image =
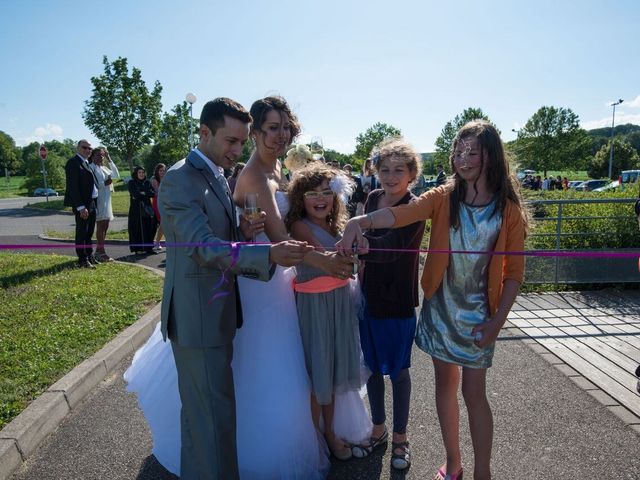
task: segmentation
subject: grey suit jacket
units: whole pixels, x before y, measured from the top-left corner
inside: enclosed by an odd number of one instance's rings
[[[168,243],[161,318],[161,327],[164,339],[168,337],[179,345],[189,347],[214,347],[230,343],[233,339],[237,325],[241,323],[237,303],[236,275],[267,281],[273,273],[269,260],[269,246],[245,245],[238,247],[235,264],[232,259],[231,241],[239,240],[239,232],[236,226],[235,206],[231,205],[228,196],[204,160],[192,150],[186,158],[177,163],[168,170],[161,183],[158,199],[164,233]]]

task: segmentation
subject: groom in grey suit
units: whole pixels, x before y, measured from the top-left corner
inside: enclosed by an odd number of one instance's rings
[[[170,339],[176,363],[181,401],[181,479],[238,479],[234,387],[231,366],[233,337],[243,322],[235,275],[266,281],[272,276],[274,263],[289,266],[299,263],[312,247],[302,242],[289,241],[271,245],[237,245],[232,242],[241,241],[236,219],[235,210],[222,169],[231,168],[241,153],[248,136],[251,116],[239,103],[226,98],[218,98],[204,105],[200,120],[200,141],[198,147],[168,170],[162,181],[159,196],[159,206],[168,247],[161,319],[162,336]],[[242,220],[241,228],[246,237],[262,227]]]

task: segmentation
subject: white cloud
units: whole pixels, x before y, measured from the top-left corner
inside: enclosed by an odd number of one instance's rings
[[[625,106],[626,106],[634,108],[640,108],[640,95],[638,95],[635,99],[631,100],[627,103],[625,101]]]
[[[633,124],[640,125],[640,114],[628,114],[623,111],[616,111],[615,121],[615,125],[629,124],[629,123]],[[612,116],[608,116],[597,120],[586,121],[581,123],[581,127],[587,130],[606,127],[611,127]],[[638,100],[640,96],[634,102]]]
[[[47,123],[44,127],[40,126],[36,127],[30,135],[25,138],[21,139],[19,143],[23,145],[27,145],[33,142],[37,142],[41,143],[45,141],[54,139],[61,140],[63,137],[63,129],[60,125],[49,123]]]

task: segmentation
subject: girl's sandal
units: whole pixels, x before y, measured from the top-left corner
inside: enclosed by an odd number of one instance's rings
[[[388,438],[388,432],[386,427],[382,434],[378,437],[370,437],[369,441],[367,445],[353,445],[352,450],[353,456],[357,458],[365,458],[369,456],[376,448],[383,444],[387,442]]]
[[[439,469],[434,479],[435,480],[462,480],[463,478],[463,470],[461,467],[460,470],[455,474],[446,474],[446,465],[442,465]]]
[[[409,441],[396,443],[392,441],[392,450],[391,465],[394,469],[399,470],[403,470],[408,469],[411,465],[411,458],[409,446]],[[397,453],[397,450],[401,451],[403,453]]]

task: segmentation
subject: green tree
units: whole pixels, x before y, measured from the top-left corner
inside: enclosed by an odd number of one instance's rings
[[[432,165],[442,164],[446,170],[448,170],[449,160],[454,139],[459,129],[464,125],[472,120],[481,119],[490,121],[489,117],[485,115],[481,108],[477,108],[469,107],[460,114],[455,116],[454,119],[446,123],[435,142],[436,150],[431,157]]]
[[[152,147],[148,154],[144,159],[143,164],[146,170],[151,174],[158,163],[163,163],[169,167],[187,155],[191,146],[195,145],[198,122],[190,117],[187,101],[174,106],[171,113],[165,113],[163,117],[157,141]]]
[[[613,178],[617,178],[622,170],[637,169],[640,165],[640,157],[636,149],[629,143],[620,139],[614,138],[613,143],[613,165],[612,172]],[[592,178],[603,178],[608,175],[610,152],[610,145],[603,145],[591,162],[587,170],[587,174]]]
[[[518,137],[514,146],[514,150],[521,165],[540,171],[546,176],[548,170],[565,170],[569,169],[582,170],[586,169],[590,154],[591,140],[586,131],[579,126],[579,117],[569,108],[561,108],[543,106],[532,116],[518,133]]]
[[[91,98],[85,102],[83,116],[85,123],[92,133],[109,149],[117,153],[127,161],[129,168],[133,169],[133,158],[139,149],[154,140],[157,134],[160,121],[162,87],[157,80],[150,92],[143,80],[139,69],[133,67],[130,76],[126,58],[119,57],[111,64],[105,55],[103,59],[104,73],[96,77],[92,77],[93,91]]]
[[[0,175],[4,175],[5,171],[9,171],[11,173],[15,173],[20,167],[20,159],[19,150],[15,145],[13,138],[9,135],[0,130]]]
[[[71,146],[75,143],[68,139],[63,142],[54,140],[43,143],[48,151],[47,159],[44,163],[47,176],[47,185],[51,188],[58,190],[64,190],[66,181],[64,168],[67,160],[75,154],[75,149]],[[40,143],[36,142],[32,143],[22,148],[22,159],[24,164],[26,177],[23,185],[30,194],[35,188],[44,187],[44,181],[42,169],[42,165],[39,154]]]
[[[350,164],[352,158],[350,155],[344,154],[332,149],[325,149],[323,155],[326,162],[338,161],[342,167],[346,164]]]
[[[380,144],[384,140],[391,137],[396,137],[401,135],[400,129],[388,124],[378,122],[364,132],[359,134],[356,138],[356,147],[353,156],[357,164],[361,165],[364,160],[368,158],[373,148]]]

